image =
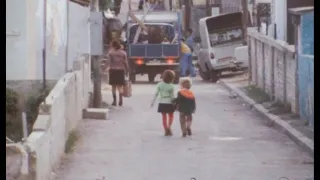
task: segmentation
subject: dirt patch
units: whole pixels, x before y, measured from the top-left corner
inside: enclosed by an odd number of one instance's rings
[[[291,107],[290,104],[285,104],[279,101],[272,101],[274,102],[270,102],[262,104],[265,108],[269,110],[269,113],[276,115],[284,115],[284,118],[291,118],[289,119],[295,118],[295,115],[291,114],[290,116],[291,111]]]

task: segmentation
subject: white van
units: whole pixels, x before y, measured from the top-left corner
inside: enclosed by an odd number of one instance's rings
[[[198,55],[198,60],[199,72],[203,80],[210,80],[216,82],[223,71],[228,71],[234,71],[232,72],[243,70],[248,67],[248,63],[243,61],[248,61],[248,58],[244,57],[249,55],[246,46],[243,47],[244,38],[243,33],[242,16],[242,12],[237,12],[235,13],[223,14],[218,16],[202,18],[199,22],[200,30],[201,45],[200,50],[197,55]],[[235,51],[237,49],[237,54],[241,60],[237,60],[235,56]]]

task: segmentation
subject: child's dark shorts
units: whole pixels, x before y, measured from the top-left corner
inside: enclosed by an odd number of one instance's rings
[[[161,113],[173,113],[175,110],[175,108],[173,104],[159,103],[158,106],[158,112]]]

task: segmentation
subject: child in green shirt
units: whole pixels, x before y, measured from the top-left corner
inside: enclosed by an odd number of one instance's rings
[[[156,99],[159,98],[158,103],[159,101],[158,108],[158,112],[162,114],[163,127],[164,127],[165,132],[165,136],[172,136],[171,125],[172,125],[174,116],[173,115],[175,108],[173,104],[174,96],[174,87],[172,84],[175,74],[170,70],[165,70],[162,76],[163,81],[158,83],[156,88],[156,92],[154,98],[152,102],[151,107],[153,106]],[[166,121],[169,120],[169,122]]]

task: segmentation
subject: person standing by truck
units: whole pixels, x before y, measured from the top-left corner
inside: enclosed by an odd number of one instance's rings
[[[181,50],[180,67],[181,71],[180,76],[182,77],[186,77],[187,75],[187,70],[189,70],[189,73],[191,77],[195,77],[196,76],[194,68],[192,62],[192,52],[188,45],[185,43],[185,39],[183,37],[181,40]]]
[[[192,53],[193,51],[193,43],[194,45],[193,38],[193,34],[191,33],[193,33],[192,29],[188,29],[186,33],[187,38],[186,39],[186,43],[189,47],[191,50]]]

